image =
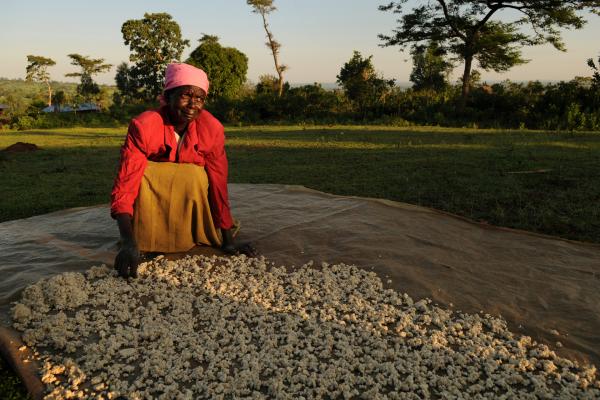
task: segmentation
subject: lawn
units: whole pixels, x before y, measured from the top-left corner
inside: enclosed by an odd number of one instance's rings
[[[600,135],[596,133],[571,133],[431,128],[407,128],[340,126],[325,127],[272,126],[227,128],[230,181],[240,183],[274,183],[297,184],[336,194],[384,198],[443,210],[495,225],[517,228],[581,241],[600,242],[600,208],[596,206],[600,197]],[[119,150],[126,128],[85,129],[77,128],[44,131],[0,132],[0,149],[19,141],[37,144],[42,150],[29,153],[0,153],[0,181],[3,195],[0,199],[0,222],[71,207],[107,203],[119,156]]]
[[[406,128],[343,126],[272,126],[268,127],[227,127],[227,150],[230,162],[230,181],[238,183],[270,183],[297,184],[336,194],[383,198],[440,209],[491,224],[522,229],[572,239],[600,243],[600,134],[431,128]],[[107,203],[119,156],[119,148],[126,132],[125,128],[80,128],[39,131],[0,131],[0,149],[19,141],[36,144],[41,150],[25,153],[0,152],[0,222],[72,207]],[[5,398],[24,398],[17,381],[0,363],[0,390]]]

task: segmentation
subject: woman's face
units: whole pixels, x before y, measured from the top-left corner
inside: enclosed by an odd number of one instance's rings
[[[174,120],[174,124],[186,124],[195,119],[204,106],[206,98],[206,94],[202,88],[191,86],[182,86],[175,88],[169,97],[168,105],[171,116]]]

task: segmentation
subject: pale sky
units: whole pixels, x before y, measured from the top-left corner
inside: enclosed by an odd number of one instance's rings
[[[73,53],[104,59],[115,66],[129,57],[129,50],[123,43],[120,27],[127,19],[141,19],[145,12],[168,12],[181,27],[184,38],[189,39],[191,45],[183,52],[183,61],[197,45],[197,41],[204,33],[219,36],[222,45],[237,48],[249,57],[248,80],[256,82],[261,74],[274,74],[272,57],[264,44],[265,35],[259,15],[252,13],[245,0],[105,0],[99,1],[77,0],[2,0],[0,12],[0,42],[2,47],[0,67],[0,78],[24,78],[27,54],[50,57],[58,63],[49,69],[52,80],[73,81],[77,79],[64,77],[65,73],[77,71],[66,54]],[[377,8],[385,0],[274,0],[278,10],[269,15],[269,23],[275,37],[282,45],[280,58],[289,68],[285,78],[291,83],[334,82],[343,64],[351,58],[353,50],[358,50],[365,56],[373,55],[373,62],[378,72],[399,82],[408,82],[412,66],[408,54],[399,52],[397,47],[381,48],[377,33],[389,34],[396,25],[396,16],[389,12],[380,12]],[[546,46],[524,48],[524,56],[533,61],[502,74],[483,73],[484,80],[569,80],[576,76],[591,76],[586,60],[591,57],[597,59],[600,54],[600,17],[590,15],[583,30],[565,32],[563,37],[569,51],[563,53]],[[111,71],[97,76],[96,80],[101,83],[114,84],[115,67]]]

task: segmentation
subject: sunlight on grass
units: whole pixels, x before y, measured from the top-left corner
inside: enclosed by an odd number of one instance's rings
[[[572,143],[562,142],[558,142],[554,141],[556,142],[549,142],[529,143],[524,145],[539,147],[537,146],[546,146],[563,148],[570,149],[581,149],[588,150],[592,148],[590,144]]]
[[[0,132],[0,148],[4,148],[17,142],[25,142],[34,144],[42,149],[50,149],[103,146],[115,147],[119,146],[123,143],[126,132],[126,128],[122,129],[118,128],[71,128],[67,129],[40,130]]]

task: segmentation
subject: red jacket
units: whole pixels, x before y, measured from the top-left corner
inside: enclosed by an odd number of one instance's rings
[[[206,110],[202,110],[197,118],[189,124],[187,133],[183,136],[178,158],[176,160],[177,145],[173,125],[167,122],[165,107],[155,110],[147,111],[132,119],[124,144],[121,149],[121,159],[118,173],[115,179],[111,195],[111,217],[122,212],[133,216],[133,207],[148,160],[158,162],[192,163],[200,166],[204,166],[209,180],[209,199],[214,223],[217,228],[230,229],[233,224],[230,210],[227,187],[228,164],[224,147],[225,138],[223,125]]]

